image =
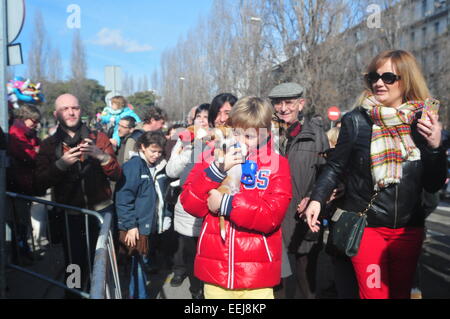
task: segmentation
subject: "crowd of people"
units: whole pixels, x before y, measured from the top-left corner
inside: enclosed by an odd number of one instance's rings
[[[36,129],[41,116],[38,108],[24,104],[10,129],[8,147],[11,164],[8,170],[8,189],[14,192],[41,197],[50,189],[55,202],[114,215],[113,229],[124,293],[127,298],[148,298],[148,272],[154,268],[161,253],[174,272],[170,285],[178,288],[187,277],[192,299],[354,298],[409,298],[424,236],[424,221],[430,205],[423,195],[436,193],[444,185],[447,175],[447,161],[438,115],[427,111],[425,102],[431,95],[415,59],[408,51],[394,50],[381,53],[373,59],[366,70],[364,90],[351,111],[344,115],[340,124],[326,132],[322,117],[307,112],[307,93],[300,84],[291,82],[275,85],[266,97],[237,97],[230,93],[222,93],[192,109],[185,125],[166,126],[169,120],[163,109],[153,105],[141,119],[128,105],[124,96],[114,97],[93,126],[81,122],[81,109],[77,97],[65,93],[56,99],[54,115],[59,126],[43,142],[37,138]],[[82,270],[83,289],[87,289],[93,254],[99,228],[95,219],[67,210],[68,223],[61,223],[66,264],[79,264]],[[357,255],[349,257],[334,248],[327,238],[333,226],[333,216],[337,208],[358,212],[369,206],[366,225]],[[23,255],[27,253],[27,221],[30,217],[30,204],[21,200],[13,200],[17,228],[14,235]],[[171,255],[164,251],[163,234],[169,231],[176,235],[176,250]],[[371,265],[379,265],[379,284],[367,285]],[[236,167],[240,169],[238,178],[233,175]],[[229,185],[237,180],[237,189]],[[88,230],[90,242],[84,239]]]

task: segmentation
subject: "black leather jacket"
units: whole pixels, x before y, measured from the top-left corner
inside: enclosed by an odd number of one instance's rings
[[[365,111],[360,107],[344,115],[337,145],[316,183],[310,199],[318,201],[325,207],[325,203],[339,179],[344,180],[346,187],[344,197],[338,202],[337,206],[345,210],[359,212],[365,209],[375,192],[370,166],[370,149],[372,130],[372,122]],[[444,185],[447,174],[447,164],[445,151],[441,146],[436,150],[432,150],[426,145],[426,141],[416,130],[417,121],[413,122],[412,129],[413,139],[421,153],[421,160],[415,161],[406,161],[402,164],[403,174],[399,184],[392,185],[379,192],[373,204],[372,209],[368,211],[368,227],[377,227],[400,228],[410,226],[424,226],[425,213],[422,201],[422,193],[424,189],[428,192],[436,192]]]

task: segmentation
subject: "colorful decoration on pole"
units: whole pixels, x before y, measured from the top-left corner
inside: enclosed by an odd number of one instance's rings
[[[339,108],[340,107],[334,106],[330,106],[332,107],[328,108],[327,115],[328,113],[328,119],[332,121],[336,121],[339,120],[340,116],[341,116],[341,112]]]
[[[41,92],[41,83],[36,83],[38,84],[33,83],[28,79],[25,80],[23,77],[15,77],[14,80],[10,80],[7,84],[8,98],[9,106],[18,109],[21,103],[27,103],[36,105],[44,102],[44,96]]]

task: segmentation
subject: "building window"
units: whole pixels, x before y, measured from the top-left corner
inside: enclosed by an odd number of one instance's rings
[[[355,30],[354,37],[356,43],[359,43],[360,39],[360,35],[358,29],[356,32]]]
[[[439,51],[437,50],[436,49],[433,53],[433,60],[434,68],[435,72],[439,72],[440,66],[440,60]]]
[[[422,0],[422,16],[425,16],[427,12],[427,7],[428,1],[426,0]]]
[[[411,44],[414,45],[415,39],[415,33],[413,30],[411,33]]]
[[[421,55],[421,59],[422,69],[424,72],[425,73],[427,73],[428,72],[427,67],[427,56],[424,51],[423,51]]]
[[[434,24],[435,37],[438,37],[439,35],[439,29],[440,25],[439,21]]]
[[[422,29],[422,42],[423,46],[426,46],[427,42],[427,37],[426,39],[427,33],[427,29],[428,28],[424,27]]]

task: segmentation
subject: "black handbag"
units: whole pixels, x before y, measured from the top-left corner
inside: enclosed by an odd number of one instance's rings
[[[340,254],[350,257],[355,256],[358,252],[363,233],[367,223],[367,212],[371,207],[378,193],[376,192],[369,203],[367,208],[363,211],[358,213],[337,209],[332,218],[331,231],[330,235],[331,243],[335,250]]]

